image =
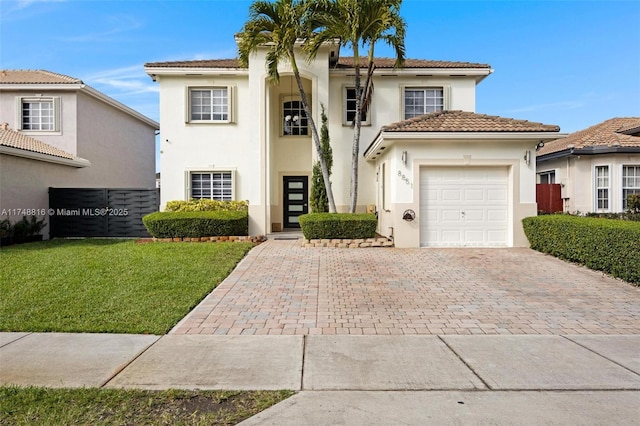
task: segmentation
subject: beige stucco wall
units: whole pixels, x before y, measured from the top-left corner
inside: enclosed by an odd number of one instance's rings
[[[610,212],[618,212],[623,211],[622,198],[622,167],[626,165],[640,165],[640,154],[627,154],[579,155],[538,162],[537,167],[537,172],[541,172],[553,170],[556,172],[556,183],[562,184],[562,195],[564,203],[564,211],[572,213],[584,213],[596,211],[595,198],[595,166],[609,166],[610,178]]]
[[[379,233],[386,236],[393,235],[396,247],[420,247],[420,168],[432,166],[455,166],[459,167],[490,166],[508,167],[509,204],[508,211],[508,233],[507,246],[526,247],[528,243],[520,222],[524,217],[536,215],[537,207],[535,199],[535,161],[527,165],[524,159],[524,151],[535,150],[536,142],[512,140],[480,140],[476,141],[468,140],[432,140],[416,141],[397,141],[374,163],[379,172],[377,188],[378,195],[376,202],[379,214]],[[382,166],[383,162],[385,166],[385,189],[387,201],[386,209],[381,206],[382,178]],[[417,216],[413,222],[402,221],[402,213],[408,209],[413,210]],[[401,154],[405,149],[409,153],[406,167],[401,160]]]

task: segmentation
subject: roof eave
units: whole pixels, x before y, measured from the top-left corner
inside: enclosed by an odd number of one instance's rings
[[[151,77],[153,81],[157,81],[156,77],[165,75],[166,76],[207,76],[211,75],[234,76],[240,75],[243,76],[248,76],[249,72],[247,68],[233,67],[224,68],[200,67],[145,67],[145,72]]]
[[[490,75],[494,70],[490,68],[390,68],[376,67],[374,71],[374,75],[379,75],[392,77],[401,76],[442,77],[474,77],[477,84]],[[354,74],[355,68],[330,68],[328,73],[341,76],[350,76]]]
[[[79,168],[82,168],[91,166],[91,161],[78,157],[72,159],[60,157],[53,155],[35,152],[8,146],[0,145],[0,153],[13,156],[30,159]]]
[[[383,145],[384,141],[388,141],[388,146],[394,144],[396,140],[421,142],[425,140],[474,141],[485,141],[487,140],[509,142],[515,139],[520,140],[546,142],[565,137],[568,135],[552,131],[542,132],[520,132],[516,131],[506,132],[428,132],[388,131],[383,129],[377,134],[372,143],[368,146],[363,155],[367,161],[375,160],[378,152]]]
[[[640,147],[628,147],[624,146],[612,147],[595,147],[580,148],[569,148],[537,156],[536,161],[546,161],[571,156],[588,155],[619,154],[636,153],[640,153]]]

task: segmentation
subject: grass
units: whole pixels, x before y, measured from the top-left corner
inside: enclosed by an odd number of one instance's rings
[[[25,332],[82,332],[150,334],[165,334],[223,280],[252,247],[251,243],[154,243],[142,244],[129,240],[55,240],[7,247],[0,250],[2,268],[0,284],[0,331]]]
[[[56,424],[81,425],[233,425],[291,396],[295,392],[289,391],[185,391],[171,390],[163,391],[88,389],[64,389],[0,387],[0,424],[25,425],[52,425]]]

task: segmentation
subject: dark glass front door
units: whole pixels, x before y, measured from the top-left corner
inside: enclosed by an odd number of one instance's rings
[[[308,176],[285,176],[283,181],[284,191],[284,200],[283,204],[284,208],[283,215],[283,224],[284,228],[300,228],[298,217],[301,215],[308,213]]]

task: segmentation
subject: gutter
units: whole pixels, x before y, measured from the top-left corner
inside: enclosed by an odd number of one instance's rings
[[[590,146],[592,147],[580,148],[570,148],[563,150],[537,156],[536,161],[545,161],[572,156],[580,156],[584,155],[588,156],[592,155],[611,154],[617,154],[640,153],[640,147],[612,147],[606,146],[598,147]]]

